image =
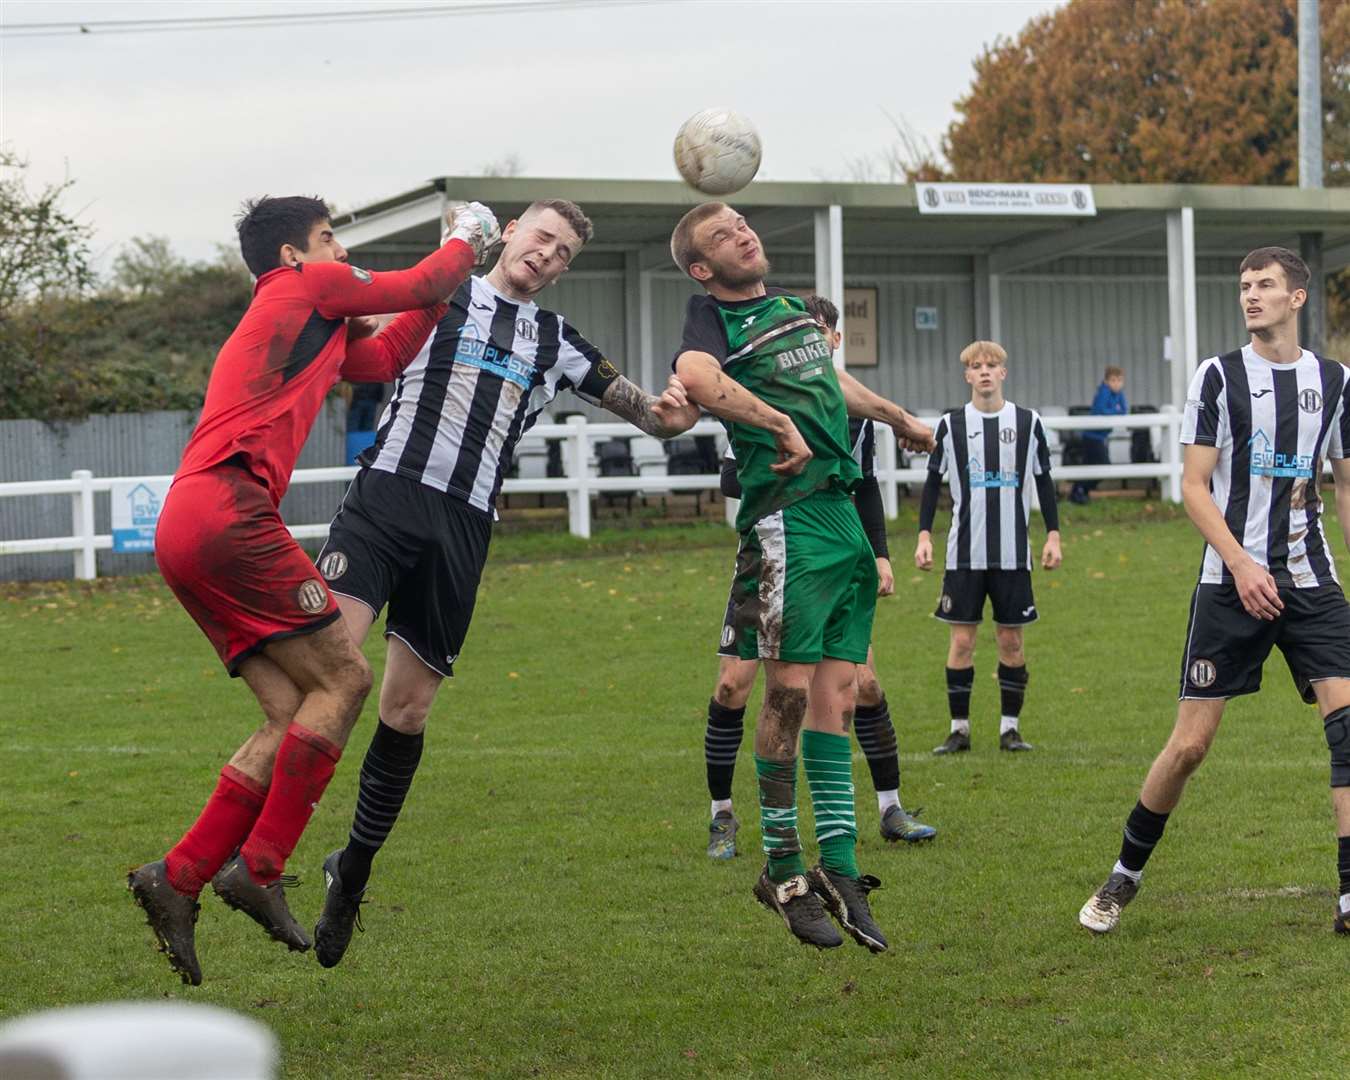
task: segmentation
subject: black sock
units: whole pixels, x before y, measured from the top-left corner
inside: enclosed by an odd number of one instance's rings
[[[946,668],[947,687],[951,720],[968,720],[970,713],[970,702],[974,679],[974,666],[962,669]]]
[[[374,856],[384,843],[399,815],[422,753],[424,738],[423,732],[411,735],[397,731],[380,720],[361,766],[357,805],[348,843],[342,854],[339,866],[344,891],[350,896],[359,893],[367,885]]]
[[[896,737],[885,696],[874,706],[859,705],[856,709],[854,719],[857,739],[866,757],[876,791],[899,790],[899,769]]]
[[[723,706],[714,699],[710,699],[708,710],[708,720],[705,736],[705,756],[708,788],[712,800],[730,800],[736,760],[743,737],[743,722],[745,707],[734,709]]]
[[[1350,894],[1350,836],[1340,836],[1338,840],[1338,859],[1339,891],[1341,895]]]
[[[1024,701],[1028,676],[1025,664],[1015,667],[1006,665],[1000,662],[998,666],[998,678],[1001,694],[1001,706],[1002,716],[1014,719],[1019,717]]]
[[[1157,843],[1161,838],[1169,815],[1156,813],[1147,809],[1141,802],[1137,802],[1127,819],[1119,860],[1121,864],[1131,871],[1141,872]]]

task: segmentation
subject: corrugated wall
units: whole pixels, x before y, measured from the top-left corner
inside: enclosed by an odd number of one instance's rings
[[[1168,290],[1165,259],[1136,256],[1123,258],[1080,258],[1059,260],[1044,271],[1002,278],[1003,337],[1010,354],[1009,396],[1033,406],[1085,404],[1091,401],[1106,363],[1120,364],[1127,372],[1126,394],[1132,404],[1162,404],[1170,401],[1170,365],[1163,360],[1164,337],[1168,334]],[[1200,260],[1197,267],[1198,346],[1201,359],[1235,347],[1247,341],[1237,300],[1235,268],[1226,260]]]
[[[0,481],[68,479],[73,470],[87,468],[97,476],[161,475],[174,472],[196,417],[184,410],[91,417],[80,423],[59,426],[24,420],[0,421]],[[0,498],[0,538],[15,539],[71,535],[72,526],[70,495]],[[299,467],[342,465],[345,446],[345,403],[329,398],[300,456]],[[287,522],[308,523],[329,519],[340,501],[344,484],[303,485],[292,489],[281,504]],[[0,580],[68,578],[72,574],[73,554],[0,556]],[[152,556],[104,552],[97,553],[99,574],[147,573],[155,570]],[[96,533],[111,532],[109,494],[95,494]]]

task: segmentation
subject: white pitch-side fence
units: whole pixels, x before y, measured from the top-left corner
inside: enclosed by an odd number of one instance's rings
[[[568,499],[570,533],[585,538],[591,535],[591,496],[601,493],[659,494],[717,489],[718,475],[664,475],[664,462],[639,463],[641,469],[655,464],[660,470],[632,476],[595,476],[592,444],[618,437],[642,437],[642,433],[626,423],[594,423],[575,415],[564,424],[538,424],[521,439],[518,456],[542,450],[545,440],[562,439],[565,476],[506,479],[502,485],[504,494],[563,493]],[[94,495],[110,491],[114,484],[169,481],[169,476],[102,477],[82,468],[74,471],[69,479],[0,483],[0,497],[69,495],[71,500],[71,533],[64,536],[0,540],[0,555],[72,552],[76,579],[93,579],[97,575],[96,552],[113,548],[112,535],[95,533]],[[1111,417],[1043,416],[1051,440],[1058,444],[1060,432],[1090,429],[1152,429],[1152,445],[1161,461],[1095,466],[1063,466],[1055,469],[1056,479],[1155,479],[1163,483],[1165,498],[1180,501],[1181,460],[1178,445],[1180,415],[1172,409],[1158,413]],[[922,484],[926,476],[926,459],[918,457],[901,469],[894,439],[878,438],[878,475],[887,516],[897,514],[899,484]],[[296,470],[291,484],[347,482],[356,472],[354,466]],[[291,534],[300,539],[325,537],[329,522],[290,525]],[[724,430],[719,422],[704,419],[686,435],[721,435]],[[728,500],[727,521],[734,520],[735,502]],[[925,417],[933,425],[937,418]]]

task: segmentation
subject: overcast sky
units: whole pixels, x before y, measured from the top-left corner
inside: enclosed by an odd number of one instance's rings
[[[359,24],[15,38],[0,35],[0,139],[30,161],[30,181],[77,180],[69,206],[97,228],[96,247],[104,260],[132,235],[163,234],[187,257],[209,257],[217,242],[232,242],[231,216],[243,196],[317,192],[345,209],[411,188],[436,175],[477,174],[487,164],[514,153],[531,176],[674,178],[670,144],[681,121],[702,107],[726,104],[755,122],[765,145],[761,179],[807,179],[846,175],[848,161],[885,147],[894,137],[887,111],[937,145],[972,77],[972,61],[997,35],[1014,35],[1030,18],[1059,6],[1051,0],[970,0],[804,3],[769,0],[679,0],[667,3],[591,5],[563,11],[467,14]],[[379,1],[292,3],[3,2],[3,23],[374,9]],[[417,0],[394,0],[390,7],[426,6]]]

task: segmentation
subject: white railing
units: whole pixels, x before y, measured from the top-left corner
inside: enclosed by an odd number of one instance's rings
[[[600,493],[665,493],[714,490],[720,485],[718,475],[664,475],[664,457],[635,455],[639,476],[596,476],[591,444],[616,437],[642,439],[645,435],[624,422],[592,423],[577,415],[563,424],[537,424],[522,438],[517,458],[541,455],[548,440],[563,439],[564,477],[537,476],[506,479],[502,489],[504,494],[563,493],[568,499],[570,533],[587,539],[591,534],[591,496]],[[96,551],[113,549],[112,535],[95,533],[94,493],[109,492],[114,484],[169,481],[169,476],[102,477],[82,468],[73,472],[70,479],[0,483],[0,497],[70,495],[72,532],[66,536],[0,540],[0,555],[72,552],[76,579],[93,579],[97,574]],[[1054,477],[1061,480],[1151,478],[1167,481],[1166,498],[1180,501],[1181,461],[1178,444],[1180,414],[1170,409],[1159,413],[1112,417],[1044,417],[1045,427],[1052,432],[1110,428],[1154,428],[1152,444],[1162,457],[1161,462],[1058,467]],[[887,515],[897,514],[899,484],[922,484],[926,477],[926,458],[914,458],[908,468],[900,468],[894,439],[878,439],[877,474]],[[354,467],[297,469],[292,476],[292,485],[349,481],[356,471]],[[300,539],[325,537],[329,523],[290,525],[291,534]],[[685,435],[723,435],[721,423],[704,419]],[[734,521],[736,502],[728,499],[727,520]],[[925,417],[931,425],[937,418]]]

